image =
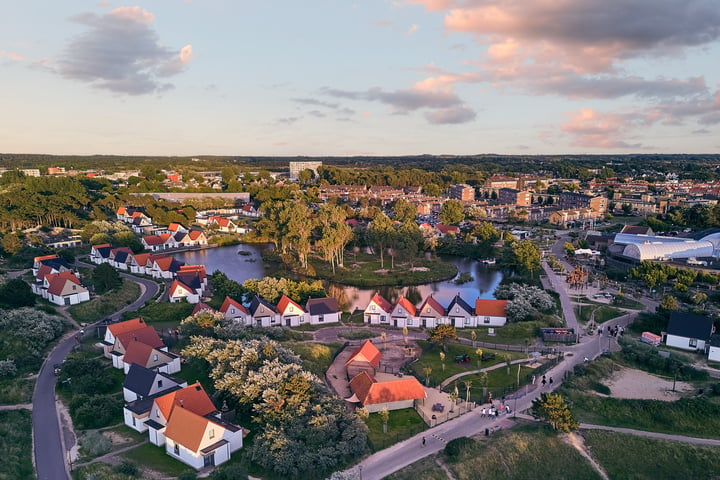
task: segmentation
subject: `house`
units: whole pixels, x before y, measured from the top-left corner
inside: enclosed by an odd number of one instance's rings
[[[259,211],[252,205],[250,204],[246,204],[241,208],[240,213],[241,214],[245,216],[255,217],[259,217],[260,215]]]
[[[421,306],[417,311],[419,326],[426,328],[434,328],[438,325],[446,322],[447,318],[445,308],[432,296],[427,297]]]
[[[34,258],[33,267],[33,275],[37,278],[40,267],[43,266],[49,267],[51,273],[55,273],[67,271],[71,271],[74,269],[62,258],[56,254],[50,254],[52,255],[39,256]]]
[[[449,323],[457,328],[469,327],[475,325],[475,310],[471,307],[457,294],[450,303],[447,309],[447,314],[449,321]]]
[[[407,326],[417,326],[418,322],[416,319],[416,308],[406,297],[400,297],[397,303],[393,308],[390,314],[391,321],[393,326],[401,328]]]
[[[708,345],[708,361],[720,362],[720,334],[713,334],[710,338]]]
[[[182,301],[183,299],[192,304],[196,304],[200,301],[201,295],[200,285],[199,281],[195,282],[190,285],[178,279],[174,279],[168,290],[169,301],[172,303],[176,303]]]
[[[692,351],[700,351],[705,352],[706,345],[714,331],[713,320],[709,317],[682,312],[673,311],[670,315],[667,328],[663,335],[667,346]]]
[[[434,228],[435,228],[435,235],[440,238],[443,238],[448,235],[456,236],[460,234],[460,228],[454,225],[450,225],[436,224]]]
[[[187,232],[184,242],[186,245],[193,246],[204,246],[208,245],[207,237],[203,231],[196,228],[194,228]]]
[[[219,465],[230,459],[231,453],[242,448],[242,428],[223,421],[209,397],[200,384],[197,383],[155,398],[149,411],[145,415],[144,423],[149,433],[150,442],[159,446],[165,446],[167,454],[198,470],[204,467]]]
[[[317,298],[309,299],[305,306],[309,317],[309,323],[313,325],[327,323],[336,323],[340,321],[340,310],[337,301],[334,297],[327,297],[323,298]]]
[[[164,250],[171,247],[171,245],[176,245],[175,241],[170,234],[164,233],[166,234],[154,235],[146,235],[141,238],[141,242],[145,250],[149,250],[153,252],[160,251]]]
[[[647,226],[642,226],[624,225],[620,233],[627,234],[635,235],[639,235],[654,236],[655,234],[651,228]]]
[[[136,364],[131,364],[126,375],[123,385],[123,397],[126,402],[131,402],[159,394],[166,393],[169,389],[187,387],[187,382],[164,373]]]
[[[129,267],[131,273],[138,274],[151,274],[147,269],[148,263],[152,268],[152,262],[148,262],[153,254],[147,253],[142,253],[138,254],[133,254]]]
[[[478,323],[474,326],[489,326],[487,327],[501,326],[505,325],[507,321],[507,315],[506,311],[508,300],[480,299],[476,299],[475,308],[475,315]]]
[[[180,265],[180,266],[175,275],[178,279],[191,283],[190,278],[197,278],[197,280],[201,285],[203,291],[207,288],[208,282],[207,277],[206,270],[204,265]]]
[[[111,358],[110,353],[111,349],[119,335],[146,327],[147,325],[141,317],[108,325],[105,331],[102,343],[105,357],[107,358]]]
[[[277,310],[273,305],[256,295],[253,299],[248,309],[251,315],[254,325],[258,326],[267,327],[275,325]]]
[[[225,217],[217,216],[212,216],[208,218],[207,226],[217,226],[218,231],[228,233],[233,233],[237,231],[238,226],[230,219]]]
[[[133,212],[129,212],[127,208],[123,206],[117,208],[116,214],[116,218],[121,221],[126,222],[128,222],[131,217],[132,213]]]
[[[152,231],[153,227],[152,219],[143,213],[137,211],[132,213],[131,217],[127,223],[129,223],[133,231],[138,234],[147,234]]]
[[[110,256],[110,252],[113,248],[111,244],[103,244],[99,245],[92,245],[89,258],[92,263],[98,264],[107,263]]]
[[[191,316],[193,316],[199,313],[204,312],[216,313],[217,311],[212,307],[201,301],[194,305],[195,306],[192,312],[191,311]]]
[[[131,249],[127,247],[120,247],[118,248],[111,249],[107,262],[113,267],[119,270],[129,270],[129,267],[132,262],[133,253]]]
[[[222,305],[219,311],[224,315],[227,320],[231,320],[235,323],[240,323],[244,325],[252,325],[252,317],[248,309],[238,302],[229,297],[226,296]]]
[[[364,311],[365,322],[371,324],[388,324],[393,307],[390,303],[377,293],[376,293]]]
[[[149,274],[154,278],[171,279],[175,277],[176,272],[180,270],[182,263],[169,256],[156,256],[152,258],[152,266]]]
[[[424,387],[415,377],[408,377],[387,381],[379,382],[367,372],[363,371],[354,377],[350,382],[350,388],[353,394],[347,401],[358,402],[370,412],[377,412],[383,409],[394,410],[414,407],[415,400],[424,400],[427,396]]]
[[[169,225],[166,230],[166,233],[173,234],[173,235],[179,233],[187,233],[189,230],[181,224],[180,223],[176,223],[174,222]]]
[[[348,379],[353,378],[362,372],[367,372],[374,376],[380,363],[382,356],[381,352],[378,350],[370,340],[366,340],[350,357],[345,364],[347,376]]]
[[[303,323],[305,323],[306,312],[301,306],[285,295],[283,295],[279,301],[276,308],[279,316],[278,322],[282,325],[290,327],[298,326]]]
[[[181,360],[179,356],[168,351],[164,344],[160,348],[151,346],[141,341],[132,340],[128,345],[122,360],[124,373],[127,374],[132,365],[139,365],[162,373],[171,374],[178,373],[181,369]]]
[[[153,363],[157,361],[157,365],[149,365],[147,360],[143,361],[144,355],[150,352],[146,347],[160,351],[167,352],[167,348],[162,341],[154,328],[150,326],[146,326],[119,335],[115,338],[115,342],[109,350],[109,355],[115,368],[123,369],[125,372],[126,354],[131,354],[127,361],[128,364],[135,363],[139,363],[149,368],[152,366],[157,366],[167,359],[156,354],[157,358],[153,357]],[[137,343],[143,344],[146,346],[137,345]]]
[[[40,268],[42,280],[33,284],[32,287],[33,292],[47,299],[54,304],[61,306],[73,305],[90,300],[90,294],[87,288],[82,285],[78,277],[71,271],[66,271],[44,274],[43,269],[50,267],[44,266]]]

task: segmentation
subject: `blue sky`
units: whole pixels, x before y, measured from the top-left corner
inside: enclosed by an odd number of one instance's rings
[[[2,0],[4,22],[0,34],[0,151],[20,153],[174,155],[335,155],[617,153],[720,153],[720,9],[716,0],[373,0],[354,2],[335,0],[294,1],[162,0],[128,3],[110,1]]]

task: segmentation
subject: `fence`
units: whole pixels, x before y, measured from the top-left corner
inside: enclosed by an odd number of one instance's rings
[[[477,406],[475,402],[466,402],[462,399],[459,398],[456,403],[451,409],[441,412],[434,412],[431,414],[426,414],[421,407],[419,402],[416,400],[414,404],[415,409],[424,421],[430,428],[458,417],[473,410]]]

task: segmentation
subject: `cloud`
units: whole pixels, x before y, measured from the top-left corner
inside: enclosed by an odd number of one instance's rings
[[[377,87],[371,88],[365,91],[349,91],[325,87],[321,91],[326,94],[335,97],[356,100],[374,101],[386,104],[392,106],[398,113],[405,113],[423,108],[445,108],[455,106],[462,104],[461,98],[449,91],[431,90],[420,88],[403,89],[392,91],[385,91]]]
[[[284,117],[276,119],[275,123],[285,125],[291,125],[299,121],[303,117]]]
[[[340,106],[336,103],[332,103],[319,100],[312,98],[292,98],[291,100],[297,103],[312,106],[323,107],[332,109],[336,109]]]
[[[432,124],[457,124],[470,122],[476,118],[476,113],[469,108],[463,105],[463,106],[452,107],[439,109],[428,112],[425,114],[425,118]]]
[[[162,78],[177,75],[185,70],[192,57],[192,45],[186,45],[178,51],[162,45],[158,41],[158,35],[152,27],[155,18],[153,14],[139,7],[119,7],[103,15],[88,13],[73,17],[72,21],[88,27],[86,31],[71,41],[65,49],[55,68],[56,72],[66,78],[88,83],[94,87],[128,95],[138,95],[159,92],[172,88],[173,84],[162,81]]]
[[[13,52],[4,51],[0,51],[0,57],[6,58],[13,61],[17,61],[17,62],[25,60],[25,57],[17,53]]]
[[[642,148],[642,144],[631,144],[625,141],[626,134],[636,126],[637,117],[631,114],[627,115],[610,113],[602,113],[592,109],[582,109],[578,111],[571,112],[572,117],[570,121],[561,126],[561,130],[574,138],[571,145],[590,148],[610,149],[623,148]]]
[[[414,24],[413,23],[406,33],[407,35],[411,35],[417,31],[419,27],[418,25]]]
[[[694,130],[690,133],[700,135],[704,135],[712,133],[710,130],[706,129],[702,128],[704,129],[700,129]]]
[[[326,114],[318,110],[312,110],[306,113],[317,118],[322,118],[326,117]]]

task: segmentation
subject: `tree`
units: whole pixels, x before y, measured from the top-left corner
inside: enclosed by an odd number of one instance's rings
[[[658,305],[658,310],[667,312],[674,311],[679,309],[679,304],[676,298],[671,295],[666,295],[662,300],[659,306]]]
[[[574,254],[576,248],[575,247],[571,242],[565,242],[564,244],[564,248],[566,252],[566,254],[570,255]]]
[[[116,270],[108,264],[103,263],[95,268],[92,273],[92,280],[97,294],[102,294],[122,284],[122,279]]]
[[[569,407],[562,395],[555,393],[543,393],[540,398],[533,400],[531,409],[534,415],[548,421],[553,430],[563,432],[569,432],[579,428],[579,424],[570,411]]]
[[[389,419],[390,414],[388,409],[386,408],[388,407],[384,407],[380,410],[379,414],[381,419],[383,423],[383,433],[387,433],[387,427]]]
[[[477,348],[475,351],[477,358],[478,369],[480,369],[482,360],[483,351],[481,348]]]
[[[477,338],[477,335],[476,330],[471,330],[471,334],[470,332],[472,343],[473,341],[473,347],[475,347]]]
[[[11,255],[17,254],[23,247],[23,242],[17,234],[11,233],[2,237],[2,247],[5,252]]]
[[[380,251],[381,268],[384,268],[384,252],[388,245],[390,244],[394,230],[391,220],[383,213],[379,213],[370,223],[368,226],[368,242]]]
[[[450,199],[443,203],[439,216],[440,222],[446,225],[450,225],[459,223],[463,221],[465,217],[464,211],[464,207],[461,201],[454,199]]]
[[[404,340],[404,344],[407,345],[408,343],[408,330],[407,326],[403,326],[402,332]]]
[[[445,370],[445,360],[446,354],[442,351],[440,351],[439,354],[441,362],[443,373]]]
[[[426,378],[426,386],[428,386],[429,388],[430,376],[433,370],[431,367],[427,366],[428,367],[423,367],[423,372]]]
[[[466,390],[466,403],[469,403],[470,392],[472,385],[472,381],[470,380],[465,380],[464,382]]]
[[[429,341],[436,344],[440,345],[444,352],[446,350],[446,344],[451,341],[457,339],[457,331],[455,326],[445,324],[441,324],[434,328],[429,330],[430,335],[429,337]]]
[[[0,287],[0,304],[4,305],[11,308],[16,308],[34,305],[36,297],[33,293],[31,287],[24,281],[20,279],[11,279]]]
[[[401,223],[405,223],[409,221],[414,222],[416,218],[417,214],[417,208],[414,204],[403,198],[399,198],[401,199],[396,200],[393,207],[394,219]]]
[[[521,271],[531,273],[539,269],[542,257],[540,251],[535,244],[528,240],[522,240],[524,241],[517,242],[513,245],[512,250],[515,262]]]

